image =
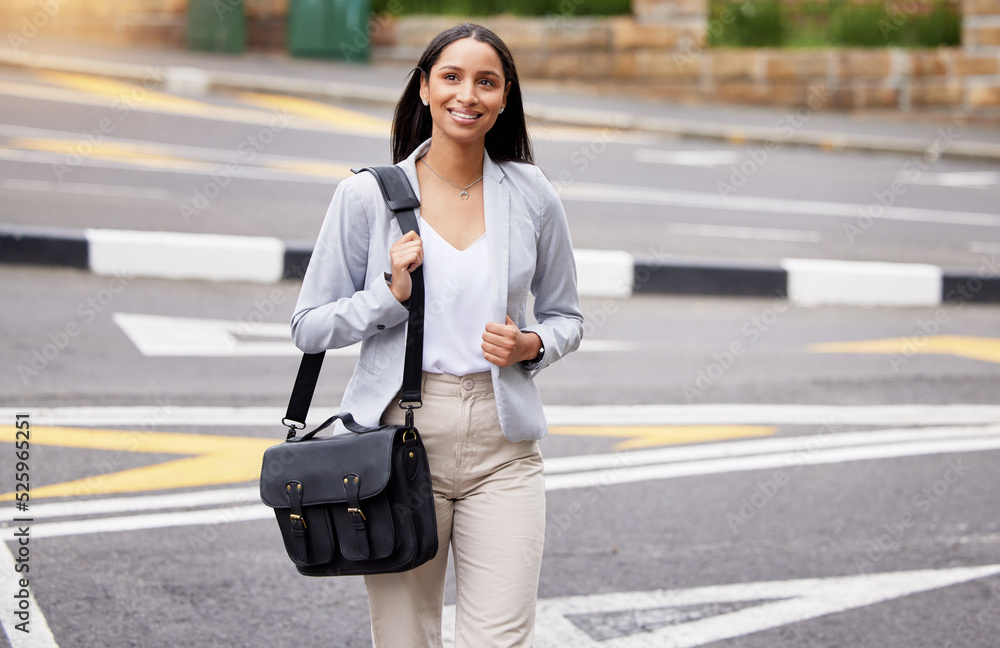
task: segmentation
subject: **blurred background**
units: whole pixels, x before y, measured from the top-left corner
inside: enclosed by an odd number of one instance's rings
[[[559,192],[570,224],[585,318],[584,345],[537,376],[551,432],[544,441],[549,509],[536,646],[550,648],[997,647],[1000,611],[1000,0],[722,2],[714,0],[378,1],[331,0],[1,0],[0,25],[0,446],[11,450],[0,474],[6,551],[0,551],[0,620],[9,646],[369,646],[364,585],[357,579],[302,579],[293,571],[256,489],[263,449],[285,438],[279,423],[299,360],[287,331],[302,277],[336,184],[360,167],[388,163],[392,109],[422,50],[438,32],[468,19],[491,27],[511,46],[522,82],[537,163]],[[335,412],[358,355],[350,348],[328,352],[309,426]],[[30,587],[18,583],[16,530],[31,516]],[[29,589],[30,637],[9,604]],[[13,453],[18,423],[33,430],[27,459]],[[15,509],[16,487],[31,484],[31,501]]]

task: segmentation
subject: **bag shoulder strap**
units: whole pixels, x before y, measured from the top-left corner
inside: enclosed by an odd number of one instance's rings
[[[412,409],[419,408],[422,403],[421,391],[423,334],[424,291],[422,267],[418,267],[411,274],[412,287],[411,296],[407,303],[409,313],[405,350],[405,358],[400,407],[408,410],[408,424],[412,424]],[[369,172],[374,175],[388,208],[393,212],[402,232],[419,231],[414,210],[420,203],[405,173],[400,167],[394,165],[352,169],[354,173]],[[288,439],[294,438],[299,429],[304,429],[306,419],[323,361],[326,352],[303,354],[283,422],[289,429]]]

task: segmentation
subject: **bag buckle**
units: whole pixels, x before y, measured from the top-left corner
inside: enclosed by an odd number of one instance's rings
[[[360,508],[349,507],[347,510],[351,516],[353,521],[355,515],[359,515],[363,521],[366,521],[366,518]]]
[[[292,513],[294,514],[290,514],[290,519],[293,525],[296,523],[301,523],[303,529],[308,529],[307,525],[303,517],[297,514]]]
[[[413,428],[414,426],[414,417],[413,410],[422,407],[422,403],[417,403],[415,407],[412,403],[408,403],[405,407],[406,410],[405,415],[405,420],[404,422],[406,427]],[[404,407],[403,405],[403,401],[400,401],[400,407]]]
[[[286,441],[294,438],[299,430],[303,430],[306,426],[305,423],[301,423],[296,421],[292,421],[286,417],[282,419],[282,424],[286,426],[289,430],[286,437]]]

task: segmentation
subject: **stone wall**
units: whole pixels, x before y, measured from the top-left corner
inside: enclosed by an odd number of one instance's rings
[[[628,92],[679,101],[795,106],[818,96],[824,97],[821,107],[847,109],[893,108],[908,111],[935,109],[957,112],[1000,112],[1000,0],[963,0],[963,47],[928,50],[896,49],[844,49],[810,50],[705,48],[708,33],[719,26],[707,22],[707,0],[633,0],[633,16],[605,18],[567,15],[534,18],[494,17],[480,20],[502,36],[514,51],[522,77],[581,83],[597,89]],[[187,0],[0,0],[0,32],[12,46],[23,46],[38,34],[184,47]],[[371,33],[374,59],[413,63],[433,36],[456,22],[455,18],[373,16]],[[245,0],[250,48],[283,48],[288,0]]]
[[[524,18],[500,17],[481,20],[508,42],[516,57],[522,77],[586,84],[590,88],[612,92],[624,91],[676,101],[795,106],[808,102],[813,108],[856,109],[942,110],[947,112],[984,113],[1000,110],[1000,0],[964,0],[963,48],[912,49],[730,49],[705,47],[709,31],[719,26],[708,24],[706,0],[633,0],[636,16],[605,18],[571,17]],[[413,62],[434,35],[455,21],[417,16],[397,19],[376,48],[375,58]]]

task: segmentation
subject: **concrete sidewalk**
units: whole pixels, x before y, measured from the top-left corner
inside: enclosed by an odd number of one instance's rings
[[[697,106],[590,93],[578,86],[526,81],[525,85],[526,107],[531,117],[552,124],[629,130],[741,143],[804,145],[829,150],[853,150],[921,154],[933,146],[949,123],[920,123],[910,116],[860,118],[834,112],[814,112],[806,105],[789,109],[734,106]],[[329,61],[292,58],[283,52],[251,52],[239,55],[86,43],[70,43],[37,39],[20,51],[0,46],[0,66],[38,70],[66,71],[133,80],[147,80],[152,67],[164,79],[165,90],[194,93],[220,89],[235,89],[295,95],[335,101],[372,103],[384,106],[395,105],[410,69],[392,63],[354,65]],[[944,156],[1000,161],[1000,130],[961,126],[961,137],[939,153]]]

